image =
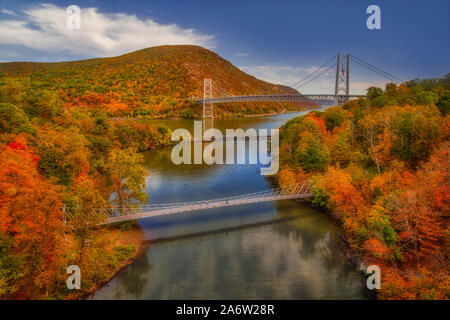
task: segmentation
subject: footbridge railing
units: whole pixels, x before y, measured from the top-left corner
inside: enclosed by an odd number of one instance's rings
[[[102,225],[125,221],[152,217],[207,209],[240,205],[281,200],[308,198],[312,196],[309,190],[310,186],[309,182],[298,184],[294,184],[283,188],[279,188],[252,193],[215,199],[175,203],[136,205],[112,205],[95,208],[89,208],[86,213],[93,217],[97,225]],[[77,208],[65,207],[65,220],[70,220],[77,212]]]

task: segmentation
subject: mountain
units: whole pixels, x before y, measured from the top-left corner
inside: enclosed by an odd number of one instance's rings
[[[297,91],[286,86],[272,84],[258,79],[242,71],[215,53],[202,47],[189,45],[166,45],[144,49],[116,57],[90,59],[77,61],[46,63],[22,62],[0,63],[0,81],[4,82],[4,78],[15,78],[34,87],[60,92],[63,101],[71,106],[106,106],[107,110],[117,114],[128,113],[155,116],[177,110],[194,107],[183,100],[193,97],[201,97],[203,93],[203,79],[208,78],[213,79],[220,87],[233,94],[255,94],[298,93]],[[246,108],[239,107],[240,112],[251,113],[262,111],[260,103],[258,108],[255,104],[248,103]],[[265,111],[269,105],[270,112],[279,109],[287,104],[275,103],[265,103]]]

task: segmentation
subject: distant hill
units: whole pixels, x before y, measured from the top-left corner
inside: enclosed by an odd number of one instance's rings
[[[181,100],[192,97],[201,97],[203,93],[203,78],[211,78],[224,89],[233,94],[258,94],[297,93],[297,91],[286,86],[272,84],[258,79],[242,71],[215,53],[202,47],[189,45],[167,45],[148,48],[116,57],[91,59],[76,61],[48,63],[22,62],[0,63],[0,80],[11,78],[26,80],[31,86],[61,92],[65,102],[73,106],[88,106],[111,105],[108,110],[118,110],[145,115],[156,115],[191,107]],[[264,103],[265,111],[273,111],[287,104],[273,103]],[[262,112],[260,105],[247,104],[252,112],[245,112],[240,104],[239,112],[250,113]]]

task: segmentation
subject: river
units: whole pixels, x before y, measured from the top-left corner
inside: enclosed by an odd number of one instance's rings
[[[338,234],[343,232],[333,219],[325,214],[293,200],[280,201],[213,209],[195,212],[143,219],[138,222],[143,229],[147,249],[134,263],[123,270],[105,286],[96,292],[90,299],[367,299],[371,297],[366,288],[364,279],[355,266],[348,262],[343,253],[341,241]],[[174,165],[170,158],[171,148],[151,151],[145,154],[145,166],[149,172],[146,189],[149,203],[167,203],[219,198],[266,190],[273,187],[271,179],[260,175],[260,165]],[[224,132],[226,128],[278,128],[288,119],[302,113],[292,113],[269,116],[241,118],[230,120],[215,120],[214,126]],[[171,129],[186,128],[193,132],[193,120],[163,120]]]

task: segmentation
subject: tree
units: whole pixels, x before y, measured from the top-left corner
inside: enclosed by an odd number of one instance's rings
[[[382,95],[383,94],[383,90],[381,88],[375,87],[371,87],[367,89],[367,98],[370,100],[372,100],[377,97]]]
[[[353,235],[364,226],[364,215],[362,213],[366,206],[366,202],[361,193],[356,187],[352,185],[352,178],[350,174],[344,170],[332,167],[329,167],[322,179],[316,180],[312,189],[321,189],[325,188],[325,198],[328,197],[328,206],[342,215],[344,226],[349,233]],[[318,188],[317,185],[322,185],[323,186]]]
[[[60,94],[56,93],[57,92],[46,91],[39,100],[36,105],[36,108],[40,116],[41,117],[47,119],[51,119],[59,115],[63,112],[63,107],[62,109],[63,102],[61,101]]]
[[[40,158],[39,164],[39,168],[49,176],[56,177],[59,183],[68,186],[73,180],[76,177],[83,173],[88,173],[90,166],[89,162],[90,152],[88,148],[88,142],[84,135],[80,134],[78,127],[65,130],[61,128],[54,129],[47,125],[38,130],[37,138],[39,142],[38,150]]]
[[[23,277],[22,268],[25,258],[25,254],[18,254],[14,252],[14,238],[10,235],[5,234],[0,231],[0,299],[8,298],[18,291],[18,287],[16,283],[18,281]]]
[[[288,168],[279,171],[277,178],[279,186],[282,188],[286,188],[297,183],[298,183],[296,174],[292,169]]]
[[[115,200],[120,207],[124,205],[129,204],[132,199],[145,203],[147,196],[144,191],[145,185],[145,177],[148,173],[142,165],[144,156],[131,147],[127,149],[116,149],[111,151],[107,168],[113,184],[115,193]]]
[[[37,166],[38,157],[28,148],[25,139],[18,137],[0,152],[0,204],[0,235],[13,237],[14,243],[6,246],[12,248],[13,253],[23,257],[22,261],[20,278],[14,280],[15,286],[25,291],[25,295],[31,297],[41,294],[50,294],[55,286],[56,271],[62,258],[60,250],[63,230],[61,206],[61,189],[43,178],[39,173]]]
[[[309,132],[305,132],[302,137],[296,150],[295,149],[297,159],[303,169],[309,172],[320,170],[324,170],[327,166],[330,160],[330,151],[325,145],[321,143],[320,138]]]
[[[8,103],[0,103],[0,133],[15,133],[17,134],[23,132],[28,132],[30,133],[34,131],[29,123],[28,117],[23,110],[16,106],[12,104]]]
[[[378,143],[379,135],[382,129],[376,115],[370,114],[357,122],[361,132],[361,136],[364,137],[365,141],[368,143],[368,147],[373,158],[379,174],[381,173],[380,165],[378,160],[377,151],[375,147]]]
[[[335,108],[331,108],[327,109],[323,116],[326,126],[327,130],[331,131],[336,127],[341,125],[345,120],[347,116],[347,112],[342,108],[336,107]]]
[[[436,104],[436,105],[441,113],[441,114],[445,116],[450,113],[450,91],[446,91],[443,95],[440,96],[438,101]]]
[[[394,109],[390,126],[393,134],[391,152],[395,157],[408,162],[413,165],[417,165],[419,162],[427,159],[431,151],[433,146],[442,134],[442,123],[435,107],[426,107],[419,106],[413,107],[398,108]]]
[[[17,79],[7,78],[5,84],[1,87],[0,88],[0,102],[10,103],[13,104],[17,104],[21,102],[22,100],[22,95],[23,87],[22,83],[18,80]]]
[[[104,221],[104,217],[98,215],[99,209],[106,206],[106,202],[101,195],[94,181],[91,177],[82,174],[75,179],[70,191],[66,196],[65,201],[65,211],[68,227],[72,229],[72,233],[78,242],[79,254],[79,258],[77,262],[82,266],[85,246],[86,241],[91,238],[93,229],[95,228],[97,224]]]

